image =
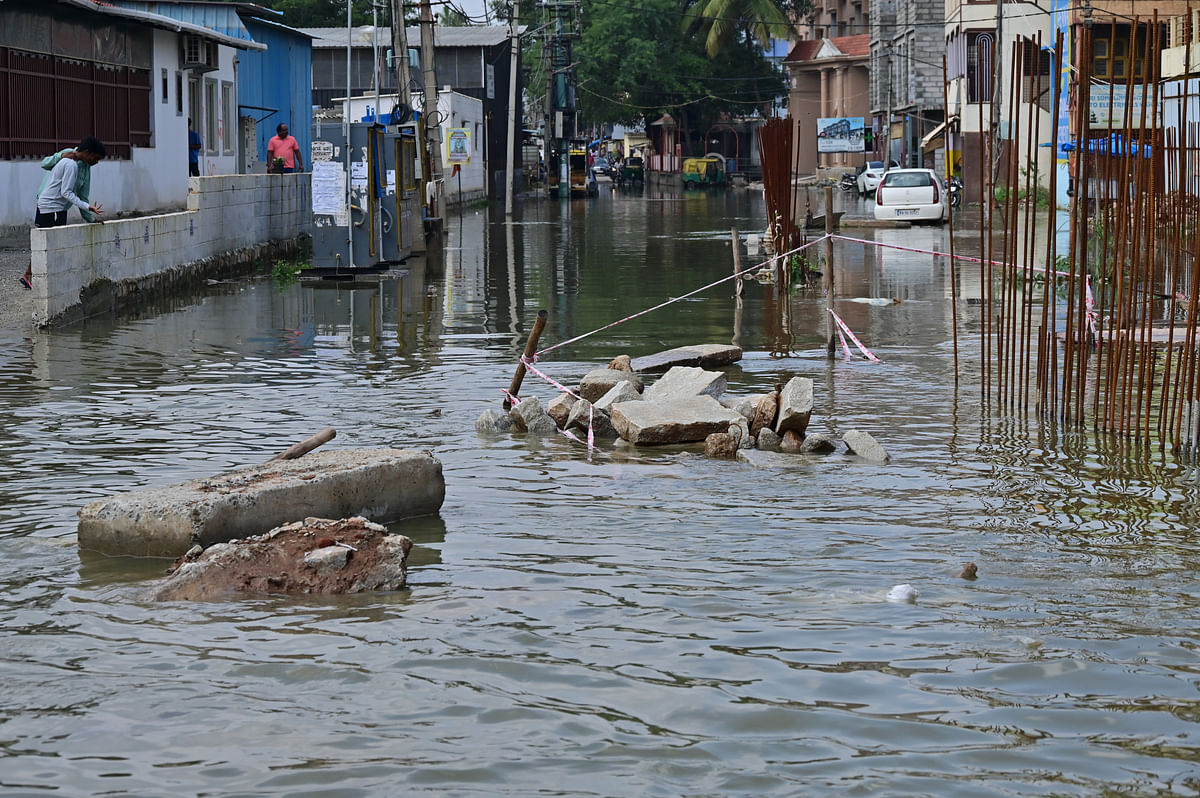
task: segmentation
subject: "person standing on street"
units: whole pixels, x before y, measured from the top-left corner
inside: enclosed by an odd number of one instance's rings
[[[298,142],[289,132],[287,124],[282,123],[277,126],[277,135],[268,141],[268,172],[291,173],[304,170]],[[277,165],[282,160],[282,166]]]
[[[191,117],[188,121],[189,129],[188,133],[189,141],[189,172],[190,176],[200,176],[199,165],[199,157],[203,146],[201,137],[192,127],[193,123]]]
[[[86,136],[77,148],[56,153],[43,161],[43,168],[50,168],[50,173],[39,190],[34,224],[41,229],[66,225],[68,209],[73,205],[78,208],[83,219],[89,222],[99,222],[104,206],[89,201],[90,189],[90,167],[96,164],[106,156],[106,150],[103,144],[93,136]],[[19,281],[27,289],[32,289],[32,273],[31,264]]]

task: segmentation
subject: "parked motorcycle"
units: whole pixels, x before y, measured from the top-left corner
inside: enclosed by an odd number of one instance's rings
[[[849,192],[858,190],[857,177],[852,173],[844,173],[841,178],[839,184],[841,190]]]
[[[950,177],[947,182],[947,194],[948,192],[951,207],[957,207],[961,204],[963,191],[963,185],[960,179],[956,177]]]

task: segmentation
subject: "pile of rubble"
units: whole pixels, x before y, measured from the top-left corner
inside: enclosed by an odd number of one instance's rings
[[[562,430],[585,435],[590,427],[596,439],[621,439],[634,445],[704,443],[707,454],[714,457],[752,459],[748,451],[759,450],[799,454],[826,454],[838,451],[838,442],[827,434],[807,432],[813,406],[813,383],[806,377],[795,377],[766,394],[726,397],[727,375],[705,368],[737,362],[743,351],[735,346],[705,345],[675,349],[635,360],[623,355],[584,376],[574,394],[560,393],[544,407],[539,399],[530,395],[506,413],[493,409],[485,410],[475,424],[479,434],[522,433],[550,436]],[[884,463],[890,459],[883,447],[868,433],[852,430],[844,432],[842,441],[849,452],[870,461]],[[666,371],[647,387],[641,373]]]
[[[176,561],[169,575],[145,594],[148,600],[168,601],[189,600],[210,601],[236,594],[338,594],[398,590],[406,587],[407,557],[413,542],[404,535],[390,534],[386,527],[359,517],[337,520],[311,518],[278,527],[265,534],[221,543],[204,548],[197,545]]]

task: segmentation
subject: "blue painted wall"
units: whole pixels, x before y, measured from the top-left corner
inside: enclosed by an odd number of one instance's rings
[[[266,171],[267,144],[279,123],[286,123],[299,144],[305,168],[310,169],[311,135],[313,121],[312,104],[312,57],[311,38],[303,34],[252,19],[243,19],[244,23],[255,41],[267,45],[267,51],[240,51],[237,81],[239,115],[257,118],[257,172]],[[279,109],[274,112],[260,109]]]

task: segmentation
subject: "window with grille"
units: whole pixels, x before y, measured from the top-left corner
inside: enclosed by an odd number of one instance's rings
[[[967,32],[967,60],[966,69],[967,103],[989,103],[992,99],[993,62],[995,41],[994,33],[990,31],[983,32]]]
[[[220,151],[219,142],[217,83],[215,79],[204,79],[204,99],[205,131],[204,139],[209,155],[218,155]]]
[[[237,119],[234,112],[234,85],[230,82],[223,82],[221,86],[221,102],[222,148],[225,155],[234,155],[234,144],[237,125]]]
[[[151,110],[154,104],[151,69],[32,52],[0,45],[0,154],[0,160],[40,158],[59,150],[77,145],[84,136],[94,135],[105,144],[109,159],[129,159],[133,147],[151,147]]]

